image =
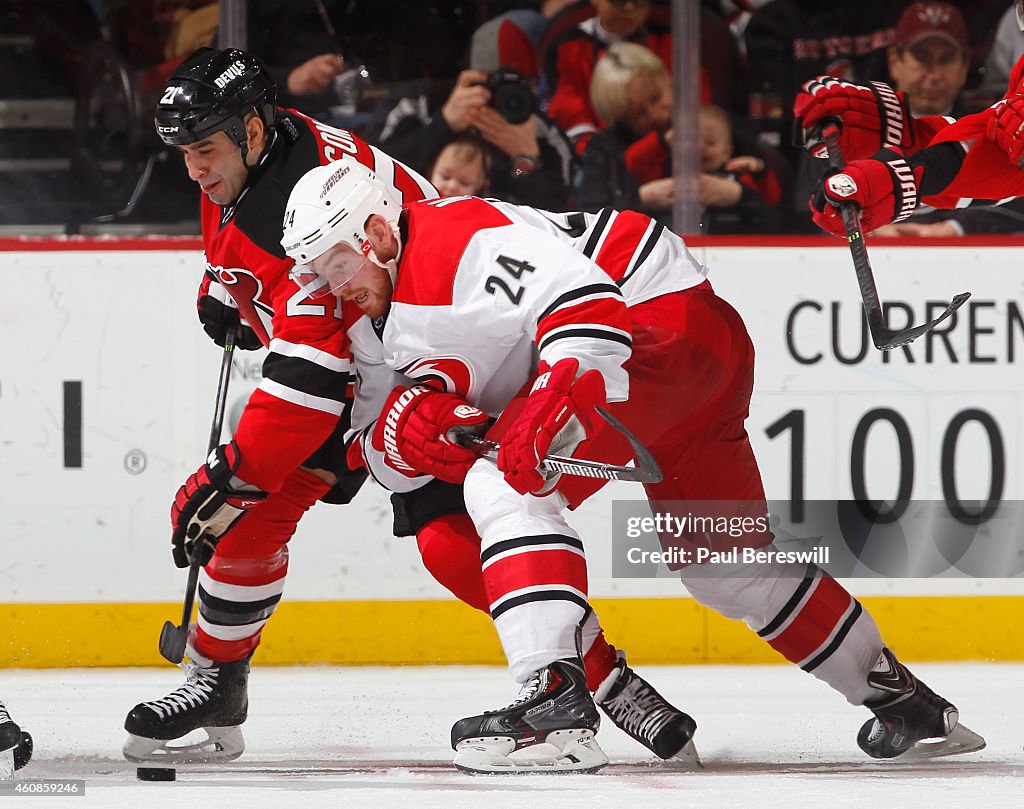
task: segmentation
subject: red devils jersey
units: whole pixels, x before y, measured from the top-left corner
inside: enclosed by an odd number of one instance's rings
[[[347,391],[354,373],[339,307],[333,302],[311,302],[289,276],[290,261],[280,245],[284,211],[292,186],[311,168],[340,158],[355,159],[374,170],[406,203],[437,194],[424,178],[349,132],[329,126],[294,111],[282,111],[271,141],[234,205],[220,207],[203,195],[201,214],[207,269],[204,286],[216,279],[231,296],[245,321],[254,328],[269,350],[260,384],[250,399],[235,434],[243,461],[237,475],[243,480],[269,492],[278,489],[284,477],[301,464],[330,436],[348,407]]]

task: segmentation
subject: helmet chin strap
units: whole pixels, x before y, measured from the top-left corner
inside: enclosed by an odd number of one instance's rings
[[[372,248],[367,252],[367,257],[372,263],[388,272],[393,288],[396,283],[398,270],[397,265],[401,255],[403,246],[400,232],[397,221],[388,223],[396,240],[397,246],[396,257],[386,262],[382,262],[376,255]]]

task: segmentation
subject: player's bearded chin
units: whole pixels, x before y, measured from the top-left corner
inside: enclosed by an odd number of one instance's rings
[[[397,276],[397,266],[401,256],[403,245],[400,230],[397,222],[390,222],[389,225],[395,240],[395,257],[387,261],[381,261],[372,247],[367,251],[367,258],[377,266],[385,270],[388,274],[393,288],[396,282]]]

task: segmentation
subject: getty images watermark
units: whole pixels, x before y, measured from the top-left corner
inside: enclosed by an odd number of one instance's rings
[[[879,577],[1008,578],[1024,576],[1024,504],[1018,501],[1003,502],[993,509],[990,504],[959,504],[954,510],[942,501],[911,501],[895,504],[849,501],[808,501],[795,504],[785,501],[661,501],[650,505],[645,501],[614,501],[613,506],[613,578],[652,578],[670,576],[683,567],[700,566],[702,576],[736,575],[736,565],[770,565],[782,576],[803,575],[808,565],[818,565],[838,577]]]

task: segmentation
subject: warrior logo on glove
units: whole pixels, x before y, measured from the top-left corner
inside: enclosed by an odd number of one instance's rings
[[[489,416],[460,397],[424,386],[407,387],[399,386],[392,391],[372,432],[371,445],[383,454],[386,465],[408,477],[427,474],[449,483],[461,483],[477,458],[474,453],[456,443],[455,436],[460,432],[481,433],[491,421]]]

